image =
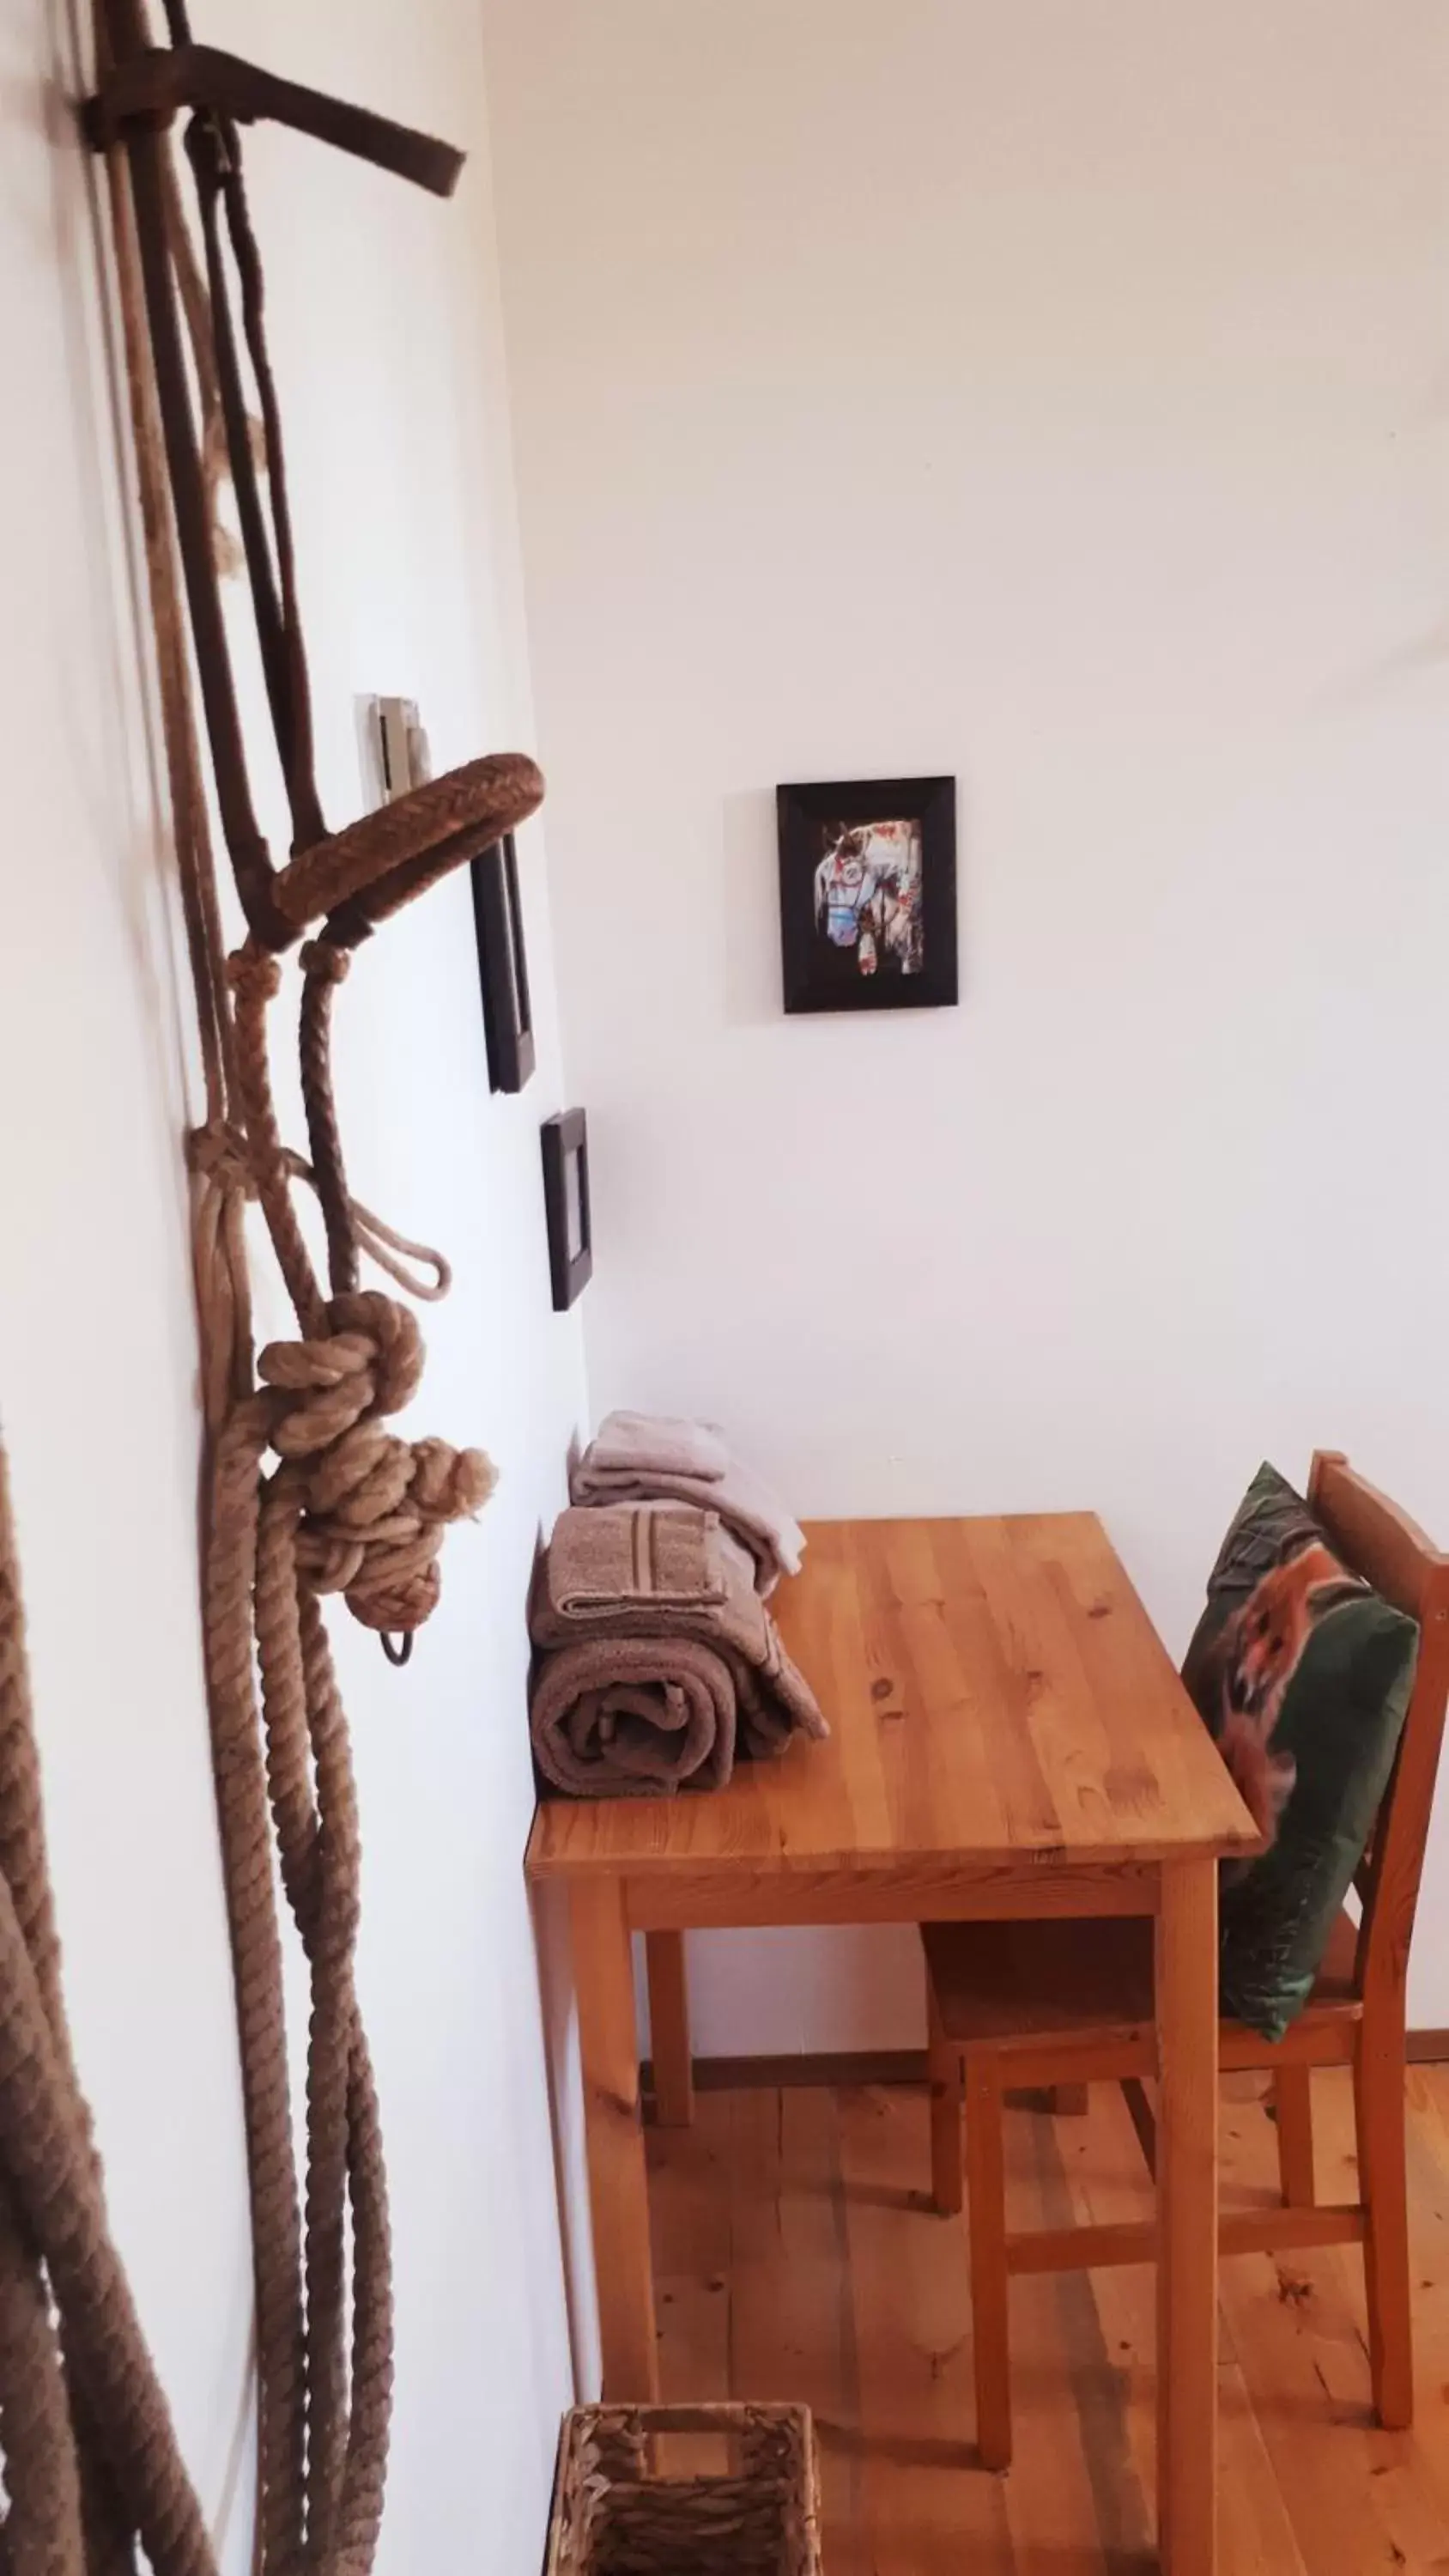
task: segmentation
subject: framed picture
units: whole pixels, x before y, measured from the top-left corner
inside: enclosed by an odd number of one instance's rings
[[[545,1205],[554,1311],[563,1312],[573,1305],[591,1276],[593,1269],[586,1115],[580,1107],[547,1119],[541,1131]]]
[[[788,1013],[955,1005],[958,998],[954,777],[782,785],[777,790],[784,1003]]]
[[[510,834],[484,850],[473,862],[471,872],[490,1087],[493,1092],[516,1093],[522,1089],[536,1067],[527,967],[514,838]]]

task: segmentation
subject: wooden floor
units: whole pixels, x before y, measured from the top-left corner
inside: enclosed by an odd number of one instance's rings
[[[963,2230],[928,2207],[925,2093],[907,2088],[701,2092],[693,2131],[651,2132],[649,2146],[664,2396],[802,2398],[814,2407],[822,2451],[826,2576],[1136,2576],[1155,2565],[1153,2542],[1153,2276],[1148,2268],[1020,2279],[1012,2288],[1016,2464],[1004,2479],[979,2471],[972,2447],[969,2316]],[[1357,2250],[1237,2258],[1222,2268],[1220,2576],[1368,2576],[1375,2570],[1449,2571],[1449,2066],[1412,2072],[1410,2132],[1419,2418],[1413,2435],[1382,2435],[1371,2423]],[[1099,2089],[1084,2120],[1013,2109],[1007,2123],[1012,2225],[1127,2219],[1150,2205],[1139,2150],[1119,2095]],[[1240,2202],[1266,2197],[1275,2172],[1273,2131],[1255,2078],[1238,2078],[1223,2106],[1224,2189]],[[1354,2146],[1346,2075],[1316,2075],[1320,2198],[1348,2197]]]

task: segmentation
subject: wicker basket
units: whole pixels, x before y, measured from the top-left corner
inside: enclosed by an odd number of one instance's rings
[[[816,2466],[812,2422],[807,2408],[783,2405],[718,2404],[687,2407],[580,2407],[565,2418],[547,2576],[820,2576]]]

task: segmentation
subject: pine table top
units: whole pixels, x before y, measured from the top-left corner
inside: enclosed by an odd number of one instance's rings
[[[850,1884],[962,1872],[1131,1865],[1255,1851],[1256,1830],[1098,1518],[1082,1513],[997,1518],[833,1521],[811,1524],[803,1574],[782,1586],[774,1604],[784,1641],[814,1688],[833,1730],[828,1743],[795,1742],[781,1761],[741,1764],[726,1789],[694,1797],[541,1802],[528,1849],[529,1875],[541,1879],[617,1874],[641,1889],[676,1874],[689,1879],[838,1877],[841,1915],[851,1913]]]

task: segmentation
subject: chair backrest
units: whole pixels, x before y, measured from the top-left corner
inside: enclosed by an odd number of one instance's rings
[[[1375,2011],[1392,2011],[1403,2020],[1407,1966],[1449,1696],[1449,1557],[1439,1551],[1408,1516],[1355,1472],[1341,1453],[1318,1452],[1313,1459],[1307,1500],[1344,1564],[1367,1579],[1386,1600],[1418,1621],[1421,1633],[1415,1679],[1397,1757],[1358,1884],[1364,1907],[1355,1971],[1360,1992]]]

